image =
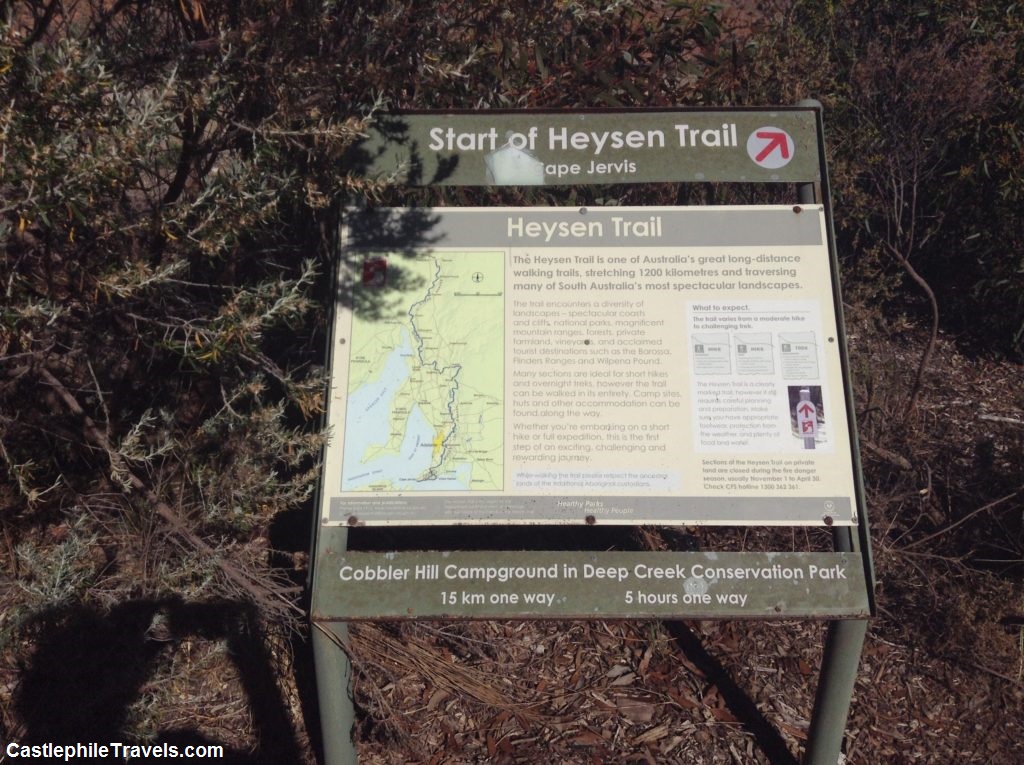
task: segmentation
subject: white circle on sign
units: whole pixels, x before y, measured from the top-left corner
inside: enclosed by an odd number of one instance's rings
[[[790,162],[795,154],[795,143],[789,134],[783,130],[769,125],[755,129],[748,138],[746,146],[748,155],[759,166],[768,169],[777,169],[785,166]]]
[[[708,589],[708,584],[703,578],[693,577],[687,579],[684,583],[684,589],[687,594],[692,595],[702,595],[706,593]]]

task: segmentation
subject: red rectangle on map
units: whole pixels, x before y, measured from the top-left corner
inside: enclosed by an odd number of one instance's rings
[[[381,287],[385,285],[387,281],[387,259],[382,257],[366,259],[363,265],[362,282],[364,286]]]

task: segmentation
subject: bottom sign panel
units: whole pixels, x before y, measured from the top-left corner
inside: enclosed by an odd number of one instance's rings
[[[870,611],[861,557],[851,553],[592,552],[491,551],[366,553],[322,549],[319,556],[313,620],[328,621],[418,618],[716,618],[867,617]]]

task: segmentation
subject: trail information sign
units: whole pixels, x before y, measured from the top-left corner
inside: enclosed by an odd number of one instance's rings
[[[344,622],[363,619],[614,618],[826,618],[829,625],[805,762],[826,765],[837,761],[872,599],[873,575],[846,364],[820,108],[807,104],[789,108],[438,112],[380,116],[345,158],[351,173],[411,185],[493,187],[667,182],[793,184],[797,205],[733,207],[463,208],[357,210],[346,213],[330,346],[329,443],[326,451],[315,530],[311,614],[327,763],[348,765],[357,758],[346,734],[355,713],[337,678],[347,675]],[[830,527],[833,551],[657,551],[549,549],[545,538],[525,549],[411,549],[390,529],[349,532],[353,526],[528,525],[532,524],[781,526]]]
[[[322,516],[326,524],[553,523],[796,525],[855,525],[854,478],[823,207],[818,204],[768,207],[630,208],[456,208],[363,212],[346,236],[334,337],[330,422],[333,435],[326,458]]]

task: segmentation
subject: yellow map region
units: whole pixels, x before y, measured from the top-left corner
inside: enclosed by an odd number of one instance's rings
[[[355,265],[357,280],[353,287],[351,343],[342,473],[342,491],[499,491],[503,489],[504,253],[427,251],[411,256],[394,253],[363,254]]]

